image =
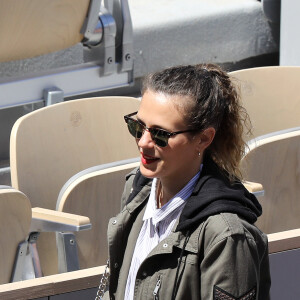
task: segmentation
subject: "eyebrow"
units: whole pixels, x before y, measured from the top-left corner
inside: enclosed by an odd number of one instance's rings
[[[170,133],[172,133],[172,131],[166,129],[160,126],[156,125],[153,125],[148,128],[159,129],[160,129]],[[139,115],[136,115],[136,117],[137,121],[144,125],[145,126],[147,125],[137,116]]]

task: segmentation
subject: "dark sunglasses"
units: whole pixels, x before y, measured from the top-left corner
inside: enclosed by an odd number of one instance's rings
[[[178,134],[187,132],[196,131],[194,130],[188,130],[172,132],[169,132],[163,129],[157,128],[150,128],[146,126],[137,120],[131,117],[137,114],[137,112],[135,112],[124,116],[125,122],[127,123],[128,129],[131,135],[137,139],[141,138],[145,130],[149,131],[152,139],[158,147],[166,147],[168,144],[168,140],[169,138]]]

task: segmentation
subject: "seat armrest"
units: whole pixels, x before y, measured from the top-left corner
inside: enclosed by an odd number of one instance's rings
[[[268,234],[269,253],[273,253],[291,250],[300,248],[300,228],[296,229]]]
[[[70,231],[78,231],[90,229],[91,227],[90,219],[87,217],[68,213],[41,208],[36,207],[32,209],[32,220],[30,230],[32,232],[49,232]]]
[[[263,196],[264,194],[264,190],[262,184],[254,182],[246,181],[244,181],[243,184],[248,191],[252,193],[256,196]]]

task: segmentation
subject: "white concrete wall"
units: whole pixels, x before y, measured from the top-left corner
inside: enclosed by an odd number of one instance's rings
[[[299,66],[300,64],[300,11],[300,0],[281,0],[281,17],[280,40],[280,65],[291,66]]]

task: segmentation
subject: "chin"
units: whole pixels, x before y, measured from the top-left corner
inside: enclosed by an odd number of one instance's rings
[[[151,165],[148,166],[141,163],[140,166],[140,171],[143,176],[149,178],[154,178],[158,177],[158,173],[156,169],[151,168]]]

